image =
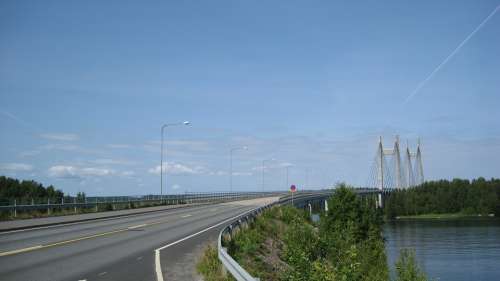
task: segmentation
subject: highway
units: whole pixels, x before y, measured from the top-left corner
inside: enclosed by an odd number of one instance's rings
[[[99,220],[41,228],[20,230],[0,233],[0,277],[1,281],[16,280],[38,281],[79,280],[189,280],[193,274],[194,252],[199,253],[202,244],[214,237],[222,227],[235,217],[248,211],[278,199],[279,198],[263,198],[250,200],[189,207],[103,220]]]

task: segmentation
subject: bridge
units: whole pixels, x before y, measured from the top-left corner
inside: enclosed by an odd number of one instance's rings
[[[379,137],[376,153],[372,163],[366,185],[366,187],[380,190],[378,201],[380,206],[382,206],[382,193],[389,192],[394,189],[403,189],[419,185],[424,182],[424,178],[421,143],[419,138],[415,152],[412,152],[407,140],[406,149],[404,152],[404,162],[401,158],[400,138],[396,135],[393,147],[385,148],[383,145],[382,137]]]
[[[230,192],[176,195],[105,198],[88,198],[83,202],[72,201],[68,202],[15,202],[11,205],[0,207],[3,211],[8,210],[14,218],[19,212],[36,210],[49,212],[59,209],[72,210],[85,209],[98,210],[104,205],[121,210],[36,219],[17,220],[0,222],[0,276],[5,280],[193,280],[195,256],[208,241],[213,241],[229,227],[235,227],[270,204],[292,204],[291,198],[287,192],[266,192],[234,193]],[[356,189],[357,193],[370,196],[377,195],[381,206],[382,194],[398,188],[407,188],[423,181],[423,170],[420,143],[413,154],[407,146],[405,154],[405,164],[401,166],[399,138],[396,138],[393,149],[384,148],[380,138],[369,182],[365,188]],[[294,205],[300,208],[328,208],[326,201],[335,190],[304,190],[297,193],[293,200]],[[219,255],[228,268],[237,267],[219,248]],[[151,203],[158,206],[134,209],[130,207]]]

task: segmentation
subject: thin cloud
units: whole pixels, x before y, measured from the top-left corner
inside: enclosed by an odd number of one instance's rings
[[[42,152],[40,150],[36,149],[37,150],[32,150],[24,151],[20,153],[19,154],[20,157],[29,157],[38,155]]]
[[[131,177],[135,176],[135,172],[133,171],[124,171],[119,174],[122,176],[127,177]]]
[[[41,145],[40,149],[45,150],[58,150],[69,151],[73,151],[80,150],[81,148],[81,147],[76,145],[70,144],[50,144],[42,146]]]
[[[74,141],[79,140],[79,136],[75,134],[61,133],[48,133],[44,134],[41,134],[40,136],[45,139],[60,141]]]
[[[8,171],[12,172],[25,171],[32,171],[33,169],[33,167],[32,166],[28,164],[18,163],[3,163],[5,164],[0,164],[0,171]]]
[[[128,160],[122,159],[111,159],[105,158],[103,159],[98,159],[90,161],[92,163],[102,165],[135,165],[136,163],[136,162]]]
[[[425,78],[425,79],[418,84],[414,91],[409,94],[403,103],[405,106],[435,75],[438,71],[448,63],[448,61],[452,59],[469,40],[489,21],[497,12],[500,8],[500,4],[471,32],[444,60]]]
[[[0,110],[0,114],[5,116],[11,119],[24,126],[29,127],[29,128],[34,130],[34,126],[31,124],[27,122],[13,114],[9,112],[4,110]]]
[[[233,176],[252,176],[253,174],[254,173],[248,172],[233,172]]]
[[[68,165],[58,165],[48,168],[48,174],[50,177],[64,179],[78,179],[96,177],[110,176],[115,174],[115,171],[110,169],[93,167],[86,167],[82,168],[74,166]]]
[[[177,163],[169,162],[164,162],[163,165],[163,169],[164,173],[173,174],[173,175],[190,174],[203,174],[207,173],[207,171],[204,167],[200,166],[196,166],[192,167],[185,165]],[[157,174],[159,175],[161,170],[161,166],[159,165],[155,167],[148,170],[148,172],[153,174]]]
[[[229,173],[225,171],[219,170],[220,171],[210,172],[209,175],[214,176],[224,176],[229,174]],[[233,174],[234,176],[234,173]]]
[[[109,149],[110,148],[117,149],[125,149],[130,148],[133,146],[126,144],[108,144]]]

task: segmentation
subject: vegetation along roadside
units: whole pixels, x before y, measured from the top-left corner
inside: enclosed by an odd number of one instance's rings
[[[312,222],[306,212],[290,206],[274,207],[264,212],[245,230],[224,241],[230,255],[253,276],[265,280],[288,280],[292,281],[307,280],[329,281],[338,280],[391,280],[382,235],[383,211],[375,207],[375,202],[370,198],[361,198],[348,188],[341,185],[329,200],[329,211],[321,215],[321,219],[316,223]],[[396,273],[393,279],[400,281],[421,281],[428,279],[420,269],[411,250],[403,250],[396,264]],[[198,270],[206,280],[232,280],[229,273],[225,273],[217,257],[217,250],[213,247],[206,249],[204,256],[198,264]]]

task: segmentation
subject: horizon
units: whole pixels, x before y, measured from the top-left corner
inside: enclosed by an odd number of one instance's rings
[[[0,139],[0,175],[52,185],[66,194],[85,192],[88,196],[160,194],[160,129],[163,124],[190,121],[190,126],[169,127],[166,131],[166,192],[171,193],[229,191],[229,152],[231,148],[247,146],[247,150],[233,151],[233,191],[261,191],[261,161],[276,158],[266,165],[265,190],[286,190],[286,166],[290,167],[289,184],[314,188],[333,186],[337,181],[361,187],[368,181],[371,164],[376,154],[378,139],[382,135],[384,147],[392,147],[396,134],[401,137],[401,147],[415,149],[418,137],[421,141],[425,180],[453,179],[498,178],[500,149],[500,98],[498,94],[500,66],[499,1],[449,1],[435,2],[390,1],[383,10],[378,3],[322,2],[313,6],[301,3],[254,3],[223,1],[220,6],[209,3],[156,3],[149,6],[117,2],[54,3],[3,1],[0,5],[0,126],[3,133]]]

